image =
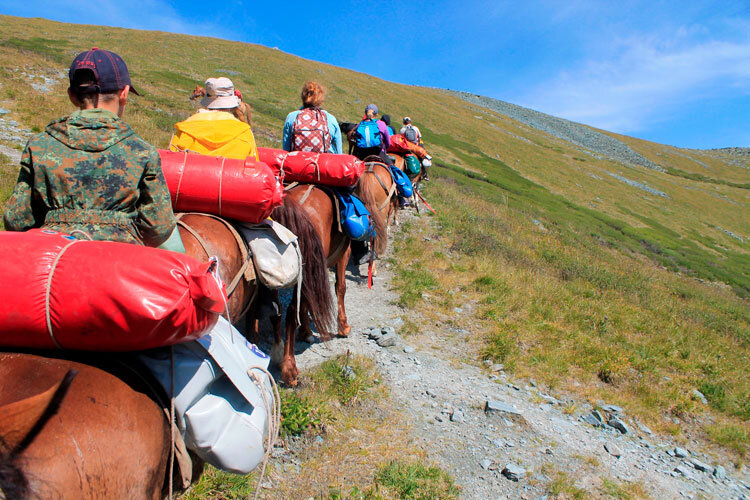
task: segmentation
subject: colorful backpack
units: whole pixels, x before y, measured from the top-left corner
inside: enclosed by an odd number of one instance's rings
[[[356,144],[359,149],[364,149],[381,146],[382,142],[380,131],[376,120],[364,120],[359,123],[356,130],[357,140]]]
[[[297,116],[293,125],[293,138],[292,151],[298,151],[324,153],[328,151],[331,146],[331,135],[328,126],[327,114],[318,108],[304,108]]]
[[[419,160],[416,155],[412,154],[406,154],[405,157],[405,169],[407,174],[411,176],[417,176],[421,171],[421,166]]]
[[[357,197],[350,193],[339,190],[334,190],[339,202],[342,228],[349,238],[356,241],[365,241],[375,237],[376,232],[374,226],[371,221],[371,217],[369,212],[365,206]]]

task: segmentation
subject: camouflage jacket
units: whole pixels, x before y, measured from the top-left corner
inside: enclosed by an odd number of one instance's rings
[[[22,155],[19,177],[4,215],[6,230],[21,231],[41,226],[67,233],[80,229],[98,240],[111,240],[157,246],[169,237],[176,224],[166,183],[157,150],[137,136],[132,129],[115,114],[103,109],[76,111],[69,116],[51,122],[42,133],[30,139]]]

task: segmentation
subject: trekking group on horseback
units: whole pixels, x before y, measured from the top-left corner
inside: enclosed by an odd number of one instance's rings
[[[228,77],[210,78],[190,98],[200,98],[201,109],[176,125],[168,149],[182,154],[177,185],[167,184],[165,155],[142,139],[122,119],[131,94],[140,95],[133,87],[125,61],[116,53],[96,48],[77,55],[70,67],[68,97],[78,111],[50,123],[45,131],[29,140],[23,153],[18,180],[4,213],[6,231],[43,230],[39,238],[58,234],[71,239],[53,261],[48,281],[69,245],[79,239],[136,244],[184,254],[186,258],[209,263],[208,272],[226,285],[223,309],[207,332],[192,332],[201,338],[132,357],[125,363],[149,389],[128,380],[108,365],[76,351],[25,351],[2,343],[2,324],[0,336],[0,377],[18,376],[13,367],[45,373],[28,397],[0,408],[0,498],[23,497],[48,487],[67,492],[65,498],[95,498],[107,489],[109,498],[158,498],[173,487],[186,488],[204,461],[233,472],[248,472],[266,460],[278,431],[278,406],[267,357],[251,343],[234,343],[235,330],[228,320],[236,322],[247,313],[247,336],[257,342],[258,322],[267,311],[275,334],[272,352],[287,385],[296,385],[298,373],[293,357],[296,338],[312,340],[311,319],[323,340],[331,336],[333,305],[327,274],[328,267],[336,267],[337,335],[346,336],[350,331],[344,307],[345,275],[354,240],[369,246],[368,284],[372,286],[375,256],[386,251],[388,224],[408,197],[417,196],[419,180],[424,179],[431,159],[423,147],[421,133],[407,116],[398,135],[390,126],[389,114],[380,121],[376,104],[368,104],[359,123],[341,123],[323,107],[327,89],[313,81],[303,85],[300,109],[288,113],[283,127],[282,150],[257,147],[251,126],[252,111]],[[69,475],[49,476],[49,486],[39,483],[40,471],[68,458],[69,445],[60,445],[61,455],[51,455],[42,447],[58,438],[61,429],[48,421],[52,414],[74,415],[65,402],[108,397],[101,391],[128,394],[132,391],[149,393],[137,411],[162,417],[163,435],[148,450],[134,447],[136,469],[145,455],[153,456],[148,471],[122,485],[100,470],[102,477],[73,486]],[[222,197],[230,191],[223,176],[236,159],[242,174],[255,165],[285,183],[283,199],[268,201],[271,220],[228,221],[222,217]],[[189,161],[221,157],[216,213],[175,214]],[[297,289],[286,315],[286,334],[282,337],[279,289],[290,286]],[[223,402],[207,413],[194,409],[208,400]],[[112,464],[133,459],[126,451],[112,454]],[[212,366],[212,377],[198,380],[199,366]],[[116,434],[130,425],[126,417],[108,429]],[[108,386],[96,387],[95,379],[110,380],[101,373],[115,374]],[[344,135],[356,160],[342,153]],[[50,336],[50,288],[48,282],[46,307]],[[72,382],[76,369],[89,383]],[[54,357],[54,370],[38,369]],[[20,416],[3,427],[3,415]],[[216,393],[217,380],[224,380],[227,387]],[[112,414],[104,412],[99,419],[112,422]],[[279,279],[277,271],[287,273],[292,279]],[[223,439],[215,430],[226,425]],[[69,283],[70,287],[86,287],[86,283]],[[129,409],[112,404],[110,411]],[[22,437],[10,441],[8,431]],[[0,318],[16,311],[0,311]],[[94,446],[77,453],[93,453]],[[10,400],[0,393],[0,404]],[[102,410],[86,406],[93,414]],[[79,474],[87,465],[77,464]],[[76,425],[69,420],[58,425]]]

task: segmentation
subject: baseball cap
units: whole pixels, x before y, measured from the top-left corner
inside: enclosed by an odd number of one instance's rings
[[[376,105],[374,104],[368,104],[365,109],[365,113],[369,110],[371,110],[375,113],[373,114],[378,114],[378,109]]]
[[[411,122],[411,118],[407,116],[407,117],[404,118],[403,121],[404,124],[409,123]]]
[[[106,93],[115,92],[123,89],[126,85],[130,86],[130,91],[137,95],[140,95],[132,85],[127,67],[122,58],[115,53],[95,47],[87,51],[80,53],[71,64],[69,72],[69,79],[72,86],[76,72],[80,70],[91,70],[95,76],[99,93]]]
[[[207,79],[205,83],[206,95],[201,101],[201,105],[209,109],[230,109],[240,106],[240,99],[235,93],[233,82],[229,78],[223,77]]]

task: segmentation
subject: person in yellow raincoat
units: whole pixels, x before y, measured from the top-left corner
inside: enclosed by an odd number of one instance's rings
[[[248,156],[257,161],[258,155],[253,134],[249,125],[233,116],[232,109],[242,104],[234,91],[234,86],[231,80],[225,77],[209,78],[205,83],[206,95],[201,101],[202,108],[196,113],[184,121],[175,124],[176,131],[170,142],[169,149],[173,151],[189,151],[201,154],[237,159],[244,159]]]

